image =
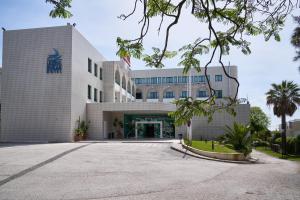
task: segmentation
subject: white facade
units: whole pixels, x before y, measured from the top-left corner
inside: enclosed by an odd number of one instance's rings
[[[108,61],[71,25],[57,27],[3,31],[3,58],[1,74],[1,128],[0,141],[5,142],[67,142],[73,140],[74,129],[78,126],[77,119],[88,121],[88,139],[105,139],[109,137],[109,133],[117,131],[113,121],[117,118],[125,125],[121,128],[121,138],[133,137],[134,133],[127,134],[128,130],[132,130],[131,117],[143,116],[147,121],[140,121],[139,124],[147,123],[151,119],[165,120],[154,126],[146,126],[147,132],[155,131],[159,127],[160,132],[164,133],[164,137],[177,137],[177,133],[185,133],[185,127],[175,127],[174,135],[165,136],[167,131],[173,127],[166,127],[167,113],[176,109],[174,104],[170,103],[174,99],[181,98],[187,84],[178,82],[182,74],[181,69],[139,70],[130,70],[123,61]],[[193,118],[193,128],[195,137],[205,137],[210,138],[222,134],[224,125],[230,125],[235,121],[243,123],[248,123],[250,105],[244,103],[236,108],[238,116],[234,118],[225,113],[216,114],[212,123],[208,124],[205,118]],[[213,86],[221,92],[222,97],[235,95],[235,83],[225,78],[220,67],[211,67],[208,72]],[[203,76],[193,71],[192,76],[196,77],[193,83],[192,96],[196,98],[204,98],[200,95],[206,94],[207,86],[205,82],[198,82],[197,76]],[[62,70],[55,73],[47,71],[49,57],[55,53],[55,48],[61,57]],[[232,76],[237,77],[237,66],[225,67]],[[148,84],[147,80],[156,77],[160,77],[162,81],[159,85],[156,81]],[[163,82],[163,77],[172,77],[173,82]],[[146,80],[146,84],[141,84],[138,80]],[[150,95],[151,90],[157,92]],[[214,81],[218,74],[218,81]]]

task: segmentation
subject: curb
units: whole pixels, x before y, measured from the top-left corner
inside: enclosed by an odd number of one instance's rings
[[[174,150],[190,156],[201,159],[209,160],[213,161],[222,162],[238,164],[256,164],[258,160],[259,159],[255,159],[253,157],[251,160],[247,161],[235,161],[227,160],[217,159],[213,158],[200,155],[192,152],[186,149],[182,149],[175,147],[175,143],[173,143],[170,148]],[[177,144],[181,146],[183,144]]]

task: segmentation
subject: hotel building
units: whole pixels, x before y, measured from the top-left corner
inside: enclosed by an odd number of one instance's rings
[[[187,84],[190,78],[182,74],[182,68],[135,70],[130,68],[122,61],[108,61],[71,25],[64,26],[18,30],[8,30],[3,32],[3,57],[1,74],[0,78],[1,82],[1,126],[0,141],[5,142],[69,142],[73,140],[74,131],[78,125],[78,120],[85,120],[88,124],[88,139],[95,140],[101,140],[113,137],[122,139],[165,138],[177,138],[179,133],[186,134],[186,126],[175,127],[172,119],[168,116],[168,112],[176,110],[176,106],[171,102],[175,99],[187,97]],[[249,120],[250,104],[240,104],[235,107],[237,113],[236,118],[222,111],[215,113],[212,123],[208,123],[206,117],[193,117],[193,138],[213,138],[224,133],[224,125],[231,125],[234,121],[246,124]],[[236,91],[236,84],[225,76],[221,67],[209,67],[208,72],[211,83],[216,90],[217,101],[222,101],[222,97],[233,97]],[[209,95],[206,81],[203,73],[192,72],[191,78],[192,86],[192,97],[202,99]],[[227,72],[232,76],[237,77],[237,66],[226,66]]]

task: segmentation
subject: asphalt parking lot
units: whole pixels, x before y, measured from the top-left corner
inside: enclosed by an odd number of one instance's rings
[[[260,159],[261,164],[243,164],[225,163],[199,159],[184,155],[171,149],[169,143],[133,143],[111,142],[109,143],[71,143],[49,144],[16,144],[12,145],[0,144],[0,199],[106,199],[206,199],[271,199],[300,199],[300,168],[299,163],[273,158],[254,151],[254,155]]]

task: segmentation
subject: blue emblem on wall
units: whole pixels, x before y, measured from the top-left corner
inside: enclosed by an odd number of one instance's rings
[[[58,51],[57,49],[52,49],[54,50],[54,54],[48,56],[47,61],[47,73],[62,73],[62,60],[61,56]]]

